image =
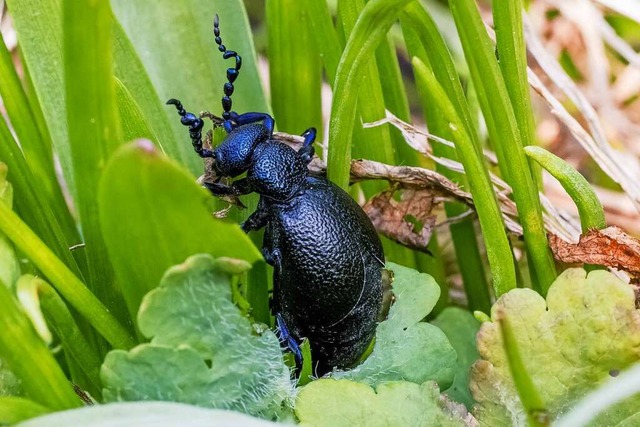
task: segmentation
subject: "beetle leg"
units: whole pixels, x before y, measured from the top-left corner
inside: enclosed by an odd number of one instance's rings
[[[302,367],[302,353],[299,345],[295,338],[290,334],[285,322],[280,313],[275,314],[276,326],[276,332],[281,345],[293,353],[297,367]]]
[[[263,228],[267,224],[269,216],[267,211],[263,207],[261,210],[260,202],[257,208],[241,225],[242,230],[246,233],[250,231],[254,231]]]
[[[301,156],[305,164],[309,164],[311,161],[315,152],[313,145],[316,138],[317,130],[313,127],[306,130],[301,136],[305,137],[303,145],[298,152]]]
[[[236,124],[229,124],[230,129],[228,129],[225,120],[225,128],[228,132],[236,126],[247,124],[254,123],[262,121],[264,125],[268,130],[270,135],[272,135],[275,124],[273,117],[268,114],[264,113],[251,112],[240,114],[232,111],[230,114],[230,120]]]
[[[275,314],[280,311],[280,293],[279,295],[280,282],[282,279],[282,256],[279,248],[271,248],[271,241],[268,236],[268,229],[264,235],[264,241],[262,251],[263,256],[268,264],[274,267],[272,296],[270,302],[270,311]]]
[[[222,196],[233,195],[238,196],[248,194],[252,191],[247,180],[244,178],[239,180],[235,181],[230,185],[225,185],[218,182],[204,182],[203,185],[206,188],[215,196]]]

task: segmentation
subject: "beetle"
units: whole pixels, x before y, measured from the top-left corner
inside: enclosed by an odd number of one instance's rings
[[[273,290],[271,305],[281,342],[294,353],[299,368],[301,361],[299,344],[304,337],[309,338],[316,374],[321,375],[335,368],[348,368],[359,360],[373,339],[382,304],[384,256],[380,239],[371,221],[358,204],[343,190],[322,176],[311,175],[307,167],[313,158],[316,129],[310,128],[301,134],[305,141],[299,151],[273,138],[274,119],[266,113],[251,112],[239,114],[232,110],[231,96],[242,64],[240,55],[226,48],[220,36],[218,15],[214,19],[215,41],[224,59],[235,59],[235,66],[227,69],[227,80],[222,90],[223,126],[227,133],[225,138],[214,150],[204,149],[202,139],[203,119],[186,111],[179,100],[171,99],[166,103],[176,106],[183,125],[187,126],[195,152],[202,158],[213,158],[212,168],[218,180],[202,184],[215,196],[242,195],[254,192],[260,195],[257,208],[240,227],[246,232],[265,228],[262,253],[267,263],[273,266]],[[219,182],[221,176],[235,178],[245,172],[246,176],[227,185]]]

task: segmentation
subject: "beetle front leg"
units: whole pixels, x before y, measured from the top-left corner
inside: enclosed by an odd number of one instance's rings
[[[248,194],[252,192],[252,190],[246,178],[238,180],[229,185],[222,184],[218,182],[204,182],[203,185],[206,188],[215,196],[227,196],[231,195],[235,196],[239,196]]]

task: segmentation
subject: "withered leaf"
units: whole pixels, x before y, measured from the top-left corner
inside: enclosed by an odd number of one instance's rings
[[[553,234],[549,234],[549,243],[556,259],[566,263],[581,263],[605,266],[624,270],[635,275],[640,274],[640,241],[630,236],[618,227],[613,226],[598,230],[590,230],[581,236],[577,244],[568,243]]]
[[[377,230],[385,236],[410,248],[424,252],[429,253],[427,247],[437,218],[431,213],[434,206],[434,195],[428,191],[408,189],[397,190],[401,194],[400,201],[394,198],[395,189],[389,190],[379,194],[368,201],[363,208],[372,221]]]

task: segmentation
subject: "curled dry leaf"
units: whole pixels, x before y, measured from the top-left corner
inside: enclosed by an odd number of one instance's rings
[[[406,189],[398,190],[400,194],[400,200],[394,199],[395,188],[381,193],[371,199],[362,207],[372,221],[377,230],[385,236],[410,248],[424,252],[429,253],[427,246],[429,242],[435,225],[436,217],[432,212],[434,205],[434,195],[428,191],[422,190]]]
[[[605,266],[625,270],[635,276],[640,275],[640,241],[630,236],[618,227],[613,226],[598,230],[591,230],[581,236],[577,244],[568,243],[552,233],[549,237],[550,246],[556,259],[566,263],[581,263]]]

